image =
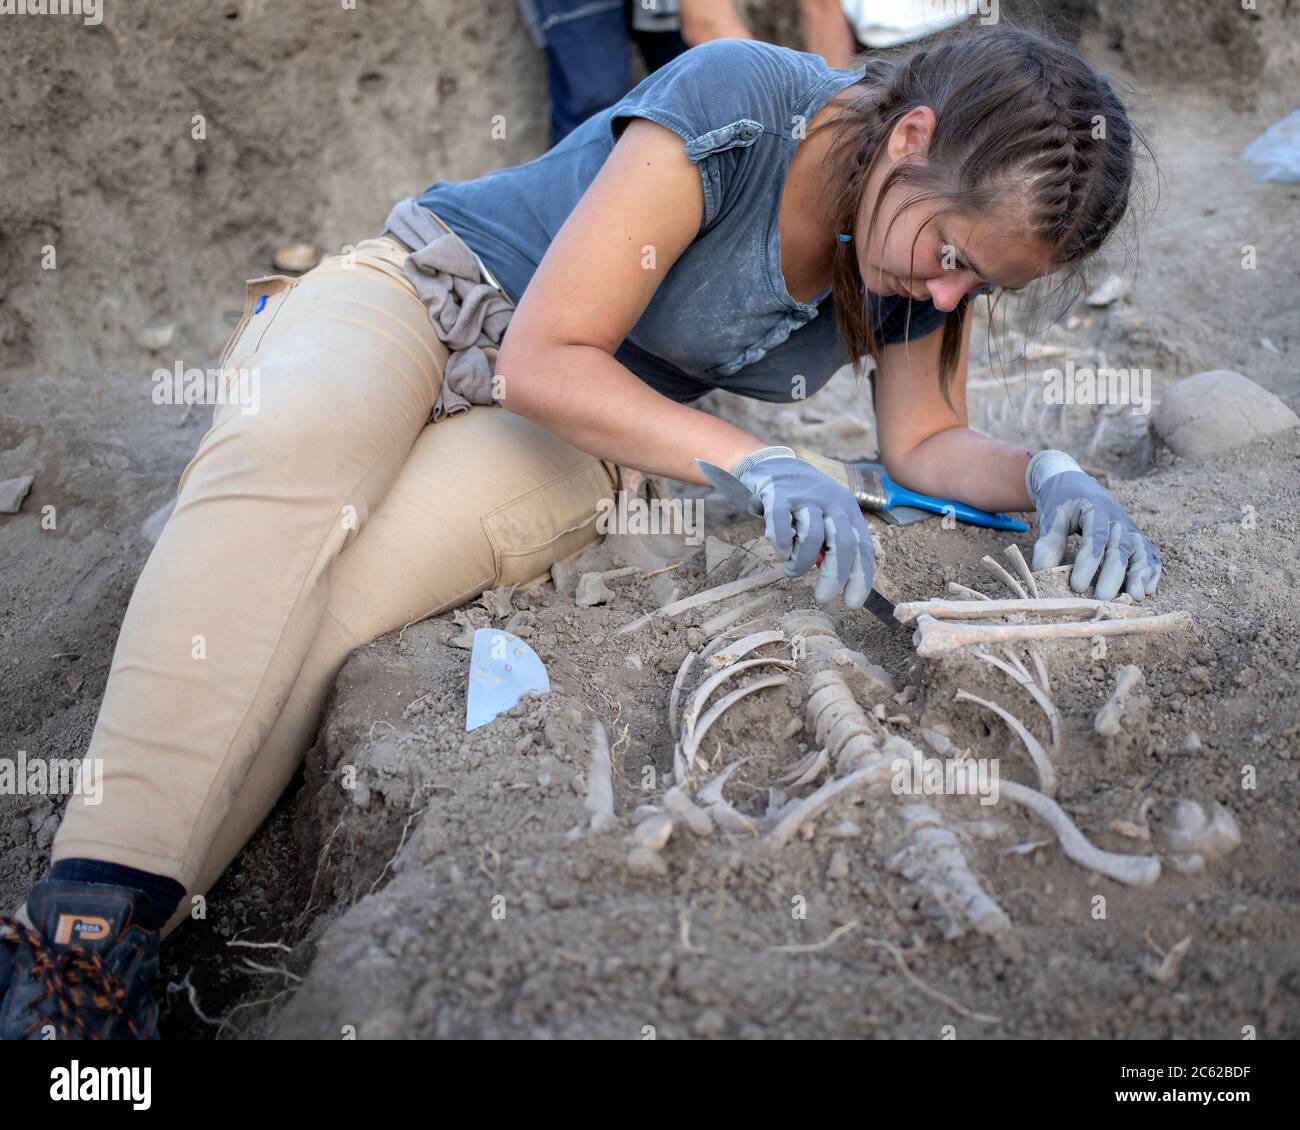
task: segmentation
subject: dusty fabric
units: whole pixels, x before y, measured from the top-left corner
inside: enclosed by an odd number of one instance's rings
[[[474,252],[456,233],[411,197],[394,206],[386,221],[386,231],[413,250],[401,269],[428,310],[429,321],[450,354],[443,375],[443,382],[430,418],[434,421],[468,410],[472,405],[494,405],[493,378],[500,343],[515,307],[501,289],[484,276],[488,273]]]

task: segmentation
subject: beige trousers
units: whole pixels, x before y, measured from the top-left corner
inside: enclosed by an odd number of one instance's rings
[[[354,257],[333,256],[297,280],[277,276],[249,281],[245,313],[222,357],[223,371],[244,370],[243,391],[215,409],[213,424],[181,478],[176,507],[137,583],[123,622],[88,757],[102,759],[102,803],[74,794],[53,844],[53,860],[82,856],[172,876],[192,895],[206,892],[269,813],[312,741],[323,701],[348,652],[384,633],[461,604],[488,588],[543,579],[551,565],[596,540],[597,504],[615,493],[618,470],[500,407],[486,406],[428,424],[448,353],[400,269],[408,250],[389,237],[359,243]],[[190,913],[188,897],[167,930]]]

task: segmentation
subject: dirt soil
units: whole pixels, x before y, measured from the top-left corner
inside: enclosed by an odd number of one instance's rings
[[[1149,798],[1156,833],[1180,798],[1225,806],[1236,817],[1242,844],[1198,874],[1164,873],[1148,889],[1102,879],[1067,859],[1047,827],[1007,801],[943,798],[937,804],[1011,928],[995,936],[950,930],[933,902],[898,870],[898,800],[886,788],[838,797],[814,822],[814,832],[775,850],[765,838],[675,833],[661,853],[665,874],[644,874],[628,866],[637,808],[660,802],[672,763],[669,692],[680,663],[711,634],[702,625],[755,594],[617,634],[641,612],[733,577],[749,553],[707,571],[703,550],[609,538],[547,581],[413,626],[358,650],[343,668],[303,771],[209,897],[209,919],[185,925],[164,946],[164,1038],[368,1037],[1266,1038],[1300,1036],[1300,429],[1242,447],[1214,460],[1180,461],[1152,434],[1146,416],[1043,405],[1037,376],[1047,364],[1150,367],[1157,399],[1176,380],[1204,369],[1234,368],[1300,409],[1300,333],[1286,248],[1297,244],[1300,186],[1255,184],[1239,160],[1240,149],[1289,108],[1276,44],[1295,40],[1295,12],[1273,5],[1260,28],[1226,24],[1199,48],[1237,58],[1160,68],[1150,24],[1115,2],[1100,3],[1084,45],[1143,91],[1142,112],[1163,173],[1159,203],[1139,240],[1136,283],[1109,307],[1078,306],[1050,328],[1011,317],[994,356],[979,333],[969,396],[972,424],[1012,440],[1067,448],[1105,474],[1115,495],[1161,550],[1165,571],[1152,608],[1193,616],[1192,631],[1149,641],[1043,648],[1054,696],[1064,719],[1057,800],[1094,844],[1118,853],[1152,850],[1115,824],[1135,821]],[[86,189],[60,182],[41,205],[1,223],[7,292],[0,296],[7,369],[0,385],[0,476],[37,475],[20,513],[0,518],[0,755],[77,757],[86,748],[117,630],[148,545],[140,526],[171,494],[205,427],[201,413],[148,405],[148,372],[174,356],[213,357],[223,338],[221,310],[238,304],[240,278],[265,271],[272,246],[295,236],[325,247],[369,233],[392,201],[438,175],[466,175],[527,157],[541,135],[542,62],[512,21],[513,4],[492,0],[493,19],[448,24],[412,47],[410,13],[391,24],[335,24],[251,2],[113,13],[110,70],[130,59],[152,103],[173,90],[188,139],[187,69],[203,43],[221,42],[230,83],[212,120],[292,78],[265,134],[198,169],[188,140],[183,161],[160,142],[158,124],[123,119],[116,134],[97,132],[69,86],[70,29],[23,33],[32,64],[51,77],[42,101],[20,84],[29,114],[5,114],[8,140],[21,140],[35,169],[86,153]],[[1032,764],[1003,722],[971,703],[953,703],[957,688],[995,698],[1047,737],[1033,703],[1002,675],[968,661],[917,660],[910,634],[839,605],[828,608],[840,639],[887,672],[892,688],[878,688],[888,727],[927,749],[923,728],[1031,783]],[[704,753],[710,765],[746,758],[725,795],[742,814],[758,819],[787,771],[817,745],[801,721],[806,683],[800,672],[740,703],[712,729]],[[1034,533],[1011,536],[936,521],[901,528],[872,520],[880,544],[876,585],[893,601],[943,595],[947,581],[1006,595],[979,563],[1014,540],[1029,556]],[[783,441],[844,457],[875,450],[867,392],[844,373],[805,405],[759,405],[722,395],[709,408]],[[552,691],[473,733],[464,733],[467,626],[497,625],[525,638],[547,665]],[[47,867],[57,802],[0,795],[0,903],[11,907]],[[616,827],[591,833],[586,798],[593,726],[600,719],[612,741]],[[1118,739],[1099,739],[1092,727],[1127,662],[1143,668],[1146,700]],[[674,570],[617,581],[611,604],[577,608],[575,574],[631,562],[650,574],[649,553],[683,561]],[[232,161],[292,168],[301,191],[268,195],[276,218],[263,216]],[[469,140],[473,114],[513,98],[519,133],[503,148]],[[715,496],[704,497],[708,533],[743,546],[761,532]],[[780,581],[755,617],[815,606],[806,581]],[[82,249],[55,284],[18,265],[39,260],[39,244]],[[380,158],[407,145],[435,153],[422,172]],[[174,322],[164,358],[138,341],[140,330]],[[37,129],[39,102],[65,122],[63,135]],[[203,225],[167,201],[205,196]],[[105,99],[136,107],[121,85],[105,84]],[[1258,269],[1242,267],[1244,245],[1258,248]],[[6,157],[10,186],[29,175]],[[1189,937],[1182,963],[1159,967]],[[260,952],[230,941],[283,943]],[[143,51],[161,35],[174,52]]]

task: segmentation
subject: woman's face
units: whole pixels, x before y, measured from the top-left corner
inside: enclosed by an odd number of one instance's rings
[[[870,220],[881,185],[891,165],[906,158],[923,161],[934,125],[933,111],[924,106],[910,112],[897,124],[887,144],[887,155],[872,172],[855,222],[854,241],[861,275],[868,290],[881,296],[908,295],[919,302],[930,298],[939,311],[952,311],[964,295],[996,286],[1015,290],[1061,266],[1052,262],[1052,247],[1028,234],[1023,210],[1011,203],[993,215],[972,218],[955,211],[948,202],[932,200],[907,203],[918,192],[915,186],[896,182],[884,196],[874,226]]]

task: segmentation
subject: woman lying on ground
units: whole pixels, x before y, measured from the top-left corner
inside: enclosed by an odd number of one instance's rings
[[[52,848],[53,866],[0,938],[0,1036],[154,1036],[158,940],[187,916],[271,810],[309,747],[326,692],[349,651],[381,634],[465,603],[490,587],[533,581],[592,541],[623,466],[702,485],[697,457],[734,471],[764,504],[768,532],[792,576],[809,571],[826,544],[816,597],[860,608],[872,583],[870,530],[848,490],[807,463],[690,403],[713,387],[772,402],[813,394],[843,365],[873,358],[880,456],[893,479],[915,490],[992,510],[1039,511],[1035,568],[1059,563],[1071,531],[1083,533],[1071,582],[1104,598],[1153,593],[1161,570],[1154,549],[1102,487],[1061,451],[1029,452],[978,433],[966,423],[964,388],[973,295],[1076,269],[1108,238],[1126,209],[1134,161],[1130,123],[1109,85],[1069,48],[999,25],[903,55],[836,71],[815,56],[755,41],[715,40],[684,53],[536,160],[464,183],[441,182],[393,209],[386,232],[296,278],[255,279],[222,365],[258,376],[258,411],[224,403],[181,479],[176,507],[142,573],[126,614],[88,756],[103,761],[102,804],[70,803]]]

